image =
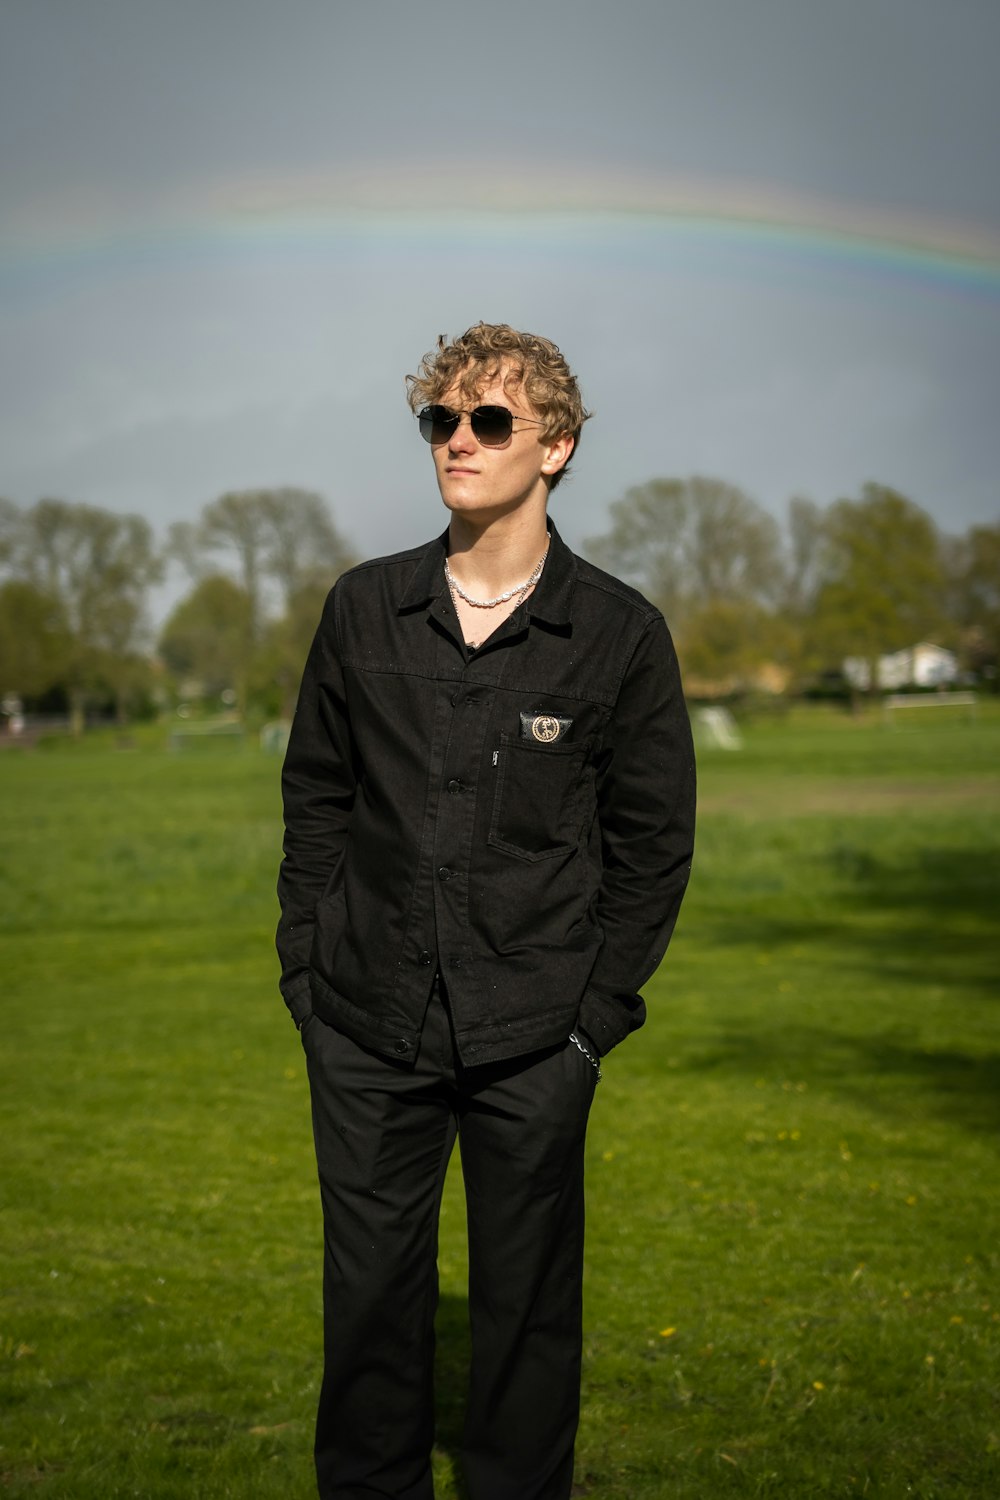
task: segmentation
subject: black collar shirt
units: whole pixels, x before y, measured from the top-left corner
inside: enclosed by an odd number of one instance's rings
[[[688,879],[693,845],[695,773],[692,743],[673,646],[661,614],[634,590],[573,555],[550,524],[552,544],[537,589],[477,650],[465,646],[445,578],[446,535],[421,548],[368,562],[342,576],[331,592],[307,662],[282,773],[286,838],[279,882],[281,990],[297,1023],[312,1010],[358,1042],[400,1060],[414,1059],[435,973],[444,979],[461,1059],[465,1066],[515,1057],[559,1043],[577,1026],[603,1055],[645,1020],[640,991],[665,954]]]

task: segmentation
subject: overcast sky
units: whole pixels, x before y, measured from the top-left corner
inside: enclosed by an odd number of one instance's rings
[[[825,503],[874,479],[903,490],[951,531],[1000,518],[1000,88],[1000,4],[986,0],[591,0],[403,3],[399,0],[0,0],[0,492],[24,506],[45,494],[141,512],[162,528],[228,489],[292,483],[322,491],[357,550],[367,555],[419,542],[443,525],[429,458],[403,400],[403,377],[442,331],[454,334],[481,317],[552,336],[576,368],[595,418],[553,511],[572,544],[605,528],[607,503],[649,477],[699,472],[737,483],[779,516],[794,493]]]

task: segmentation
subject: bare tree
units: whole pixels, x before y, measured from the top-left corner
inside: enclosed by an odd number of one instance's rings
[[[788,539],[784,602],[786,607],[793,616],[800,617],[806,613],[814,601],[818,580],[818,571],[824,531],[824,509],[805,497],[792,497],[788,509]]]
[[[638,588],[659,605],[673,621],[688,597],[691,582],[688,564],[691,503],[687,480],[655,479],[627,491],[623,498],[610,505],[611,528],[607,533],[587,540],[584,545],[586,555],[597,564]]]
[[[779,595],[783,576],[779,529],[776,521],[743,491],[720,480],[697,476],[687,479],[658,479],[632,489],[611,505],[611,529],[606,535],[586,541],[587,555],[641,589],[674,620],[695,606],[717,601],[770,603]]]
[[[291,487],[280,488],[230,492],[205,506],[197,528],[182,522],[171,529],[171,549],[196,579],[211,571],[205,560],[222,556],[230,562],[234,574],[250,602],[250,639],[259,640],[266,612],[265,592],[268,582],[274,585],[286,610],[295,593],[320,579],[329,587],[354,558],[336,526],[325,501],[319,494]]]
[[[204,507],[198,536],[202,550],[215,553],[221,551],[231,559],[235,558],[236,575],[249,601],[249,632],[252,640],[257,638],[262,614],[261,589],[266,537],[269,526],[261,491],[228,492]]]
[[[12,502],[0,496],[0,567],[7,571],[17,552],[19,539],[23,525],[23,518],[20,509]]]
[[[329,588],[339,575],[356,561],[334,522],[325,501],[317,493],[293,488],[262,492],[261,500],[266,522],[265,535],[265,565],[267,573],[279,584],[287,611],[298,592],[308,585],[324,582]]]

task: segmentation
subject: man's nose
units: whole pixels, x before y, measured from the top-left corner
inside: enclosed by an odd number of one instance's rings
[[[464,452],[473,451],[478,445],[471,424],[471,413],[460,413],[458,422],[449,439],[449,450]]]

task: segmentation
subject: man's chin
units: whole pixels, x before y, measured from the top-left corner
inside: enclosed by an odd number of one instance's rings
[[[481,496],[476,497],[442,490],[441,498],[446,508],[454,515],[471,519],[487,519],[492,515],[502,513],[507,507],[493,503],[487,497]]]

